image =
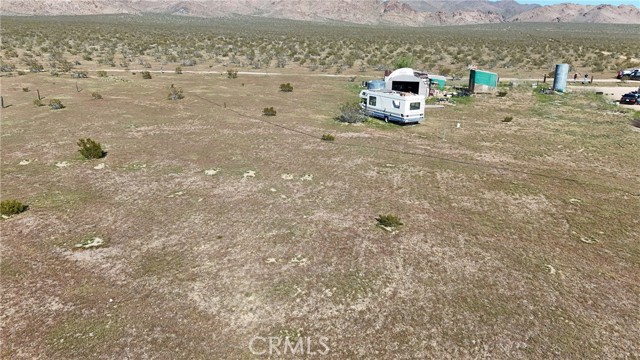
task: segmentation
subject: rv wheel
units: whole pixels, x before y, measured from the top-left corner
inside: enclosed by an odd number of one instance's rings
[[[384,116],[384,121],[388,123],[389,121],[389,117],[388,116]]]

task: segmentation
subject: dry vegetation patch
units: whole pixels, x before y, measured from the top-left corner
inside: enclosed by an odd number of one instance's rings
[[[28,212],[2,221],[2,356],[38,358],[252,358],[248,345],[251,336],[327,336],[331,358],[548,358],[610,358],[635,356],[639,350],[640,319],[638,311],[640,252],[638,248],[638,132],[629,124],[632,114],[616,111],[598,97],[580,93],[546,96],[533,93],[531,83],[510,89],[506,97],[485,96],[428,113],[422,125],[400,127],[369,121],[355,125],[336,122],[340,104],[355,100],[352,83],[340,78],[287,75],[228,78],[226,73],[192,74],[185,67],[182,74],[154,72],[151,81],[128,73],[117,75],[128,81],[105,81],[113,76],[81,79],[83,87],[104,95],[100,102],[75,89],[75,80],[44,73],[2,78],[2,90],[14,105],[2,110],[2,196],[29,203]],[[76,142],[90,135],[104,144],[110,154],[99,162],[81,161]],[[47,98],[63,99],[66,109],[60,112],[32,106],[35,88]],[[396,215],[403,224],[400,231],[384,232],[374,226],[380,214]],[[74,245],[95,235],[108,240],[108,246],[72,252]],[[99,45],[87,55],[99,61],[110,60]],[[166,100],[171,85],[185,93],[180,101]],[[217,57],[227,62],[228,48],[212,45]],[[153,48],[163,62],[170,40]],[[275,118],[260,115],[266,105],[278,110]],[[292,93],[279,92],[279,83],[296,84]],[[319,141],[324,133],[335,137],[331,142]],[[11,29],[28,29],[15,20]],[[112,61],[124,61],[117,51]]]

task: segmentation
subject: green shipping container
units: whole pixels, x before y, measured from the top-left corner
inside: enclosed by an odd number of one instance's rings
[[[432,84],[437,84],[438,88],[441,90],[443,90],[446,82],[446,77],[438,75],[431,75],[430,74],[429,79]]]
[[[499,79],[498,74],[479,70],[470,70],[469,87],[470,92],[490,92],[494,91],[497,87]]]

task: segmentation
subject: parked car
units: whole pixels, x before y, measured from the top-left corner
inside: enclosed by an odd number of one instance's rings
[[[639,72],[640,72],[640,68],[634,68],[630,69],[619,70],[616,78],[626,80],[631,78],[632,74]]]
[[[631,80],[640,80],[640,69],[638,69],[631,73],[628,77]]]
[[[625,94],[621,97],[620,102],[620,104],[631,105],[640,105],[640,93],[636,92],[631,92],[626,94]]]

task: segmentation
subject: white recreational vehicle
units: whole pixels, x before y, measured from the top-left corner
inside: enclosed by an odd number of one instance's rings
[[[384,90],[364,90],[359,93],[361,101],[360,105],[367,115],[388,121],[403,123],[420,123],[424,118],[424,110],[425,96],[410,93]]]

